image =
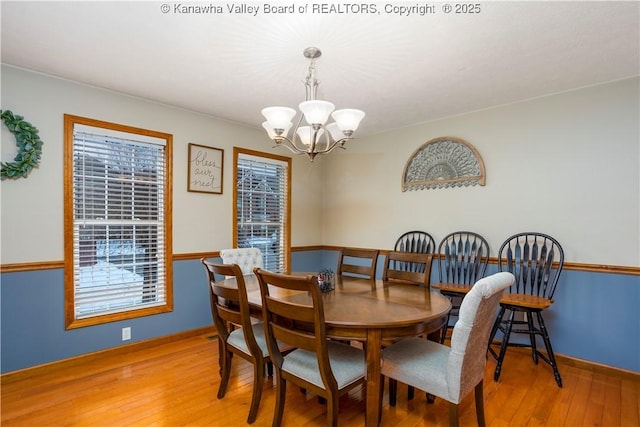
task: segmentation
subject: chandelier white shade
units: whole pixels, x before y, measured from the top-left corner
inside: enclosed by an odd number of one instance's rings
[[[308,126],[300,126],[296,131],[296,133],[300,139],[300,140],[305,146],[309,146],[314,137],[313,133],[315,132],[312,127]],[[321,137],[324,132],[322,128],[317,131],[317,138],[321,138]]]
[[[317,154],[325,154],[337,147],[344,148],[344,143],[351,138],[365,115],[363,111],[355,109],[347,109],[335,110],[335,105],[328,101],[316,99],[319,82],[316,78],[314,60],[321,56],[321,51],[313,46],[304,50],[304,56],[311,60],[308,74],[305,81],[306,91],[306,99],[298,105],[301,112],[291,136],[289,131],[293,125],[293,119],[297,115],[297,111],[291,108],[278,106],[265,108],[261,111],[266,120],[262,124],[270,138],[275,142],[276,146],[283,145],[296,154],[307,154],[312,162]],[[303,118],[309,126],[301,126]],[[328,123],[330,117],[334,120]]]
[[[286,107],[270,107],[262,109],[262,113],[268,121],[264,122],[272,129],[283,129],[291,125],[291,121],[296,114],[296,112],[294,109]]]

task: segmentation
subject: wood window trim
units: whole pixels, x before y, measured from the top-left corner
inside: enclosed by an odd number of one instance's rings
[[[284,259],[285,272],[291,272],[291,212],[292,162],[290,157],[277,155],[269,153],[237,147],[233,147],[233,181],[232,217],[232,243],[234,248],[237,247],[238,223],[236,203],[238,194],[237,187],[238,159],[241,154],[271,159],[283,162],[287,164],[287,184],[286,195],[287,199],[286,214],[284,244],[285,242]]]
[[[65,329],[73,329],[174,311],[173,310],[172,215],[173,172],[173,136],[170,134],[83,117],[65,114],[64,119],[64,251],[65,255],[64,264],[64,289]],[[154,137],[166,140],[165,155],[166,180],[164,191],[164,237],[165,249],[164,253],[165,281],[165,304],[158,306],[143,308],[138,308],[127,311],[94,316],[81,319],[75,319],[74,294],[74,245],[73,230],[74,226],[73,215],[74,206],[73,183],[73,158],[74,128],[75,124],[80,124],[94,127],[110,129],[122,132]]]

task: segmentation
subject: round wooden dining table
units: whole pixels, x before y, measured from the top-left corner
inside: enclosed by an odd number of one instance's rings
[[[323,293],[323,299],[327,336],[337,339],[360,341],[364,343],[367,370],[366,379],[366,426],[377,426],[380,418],[381,358],[382,341],[405,337],[429,334],[441,330],[451,308],[450,300],[438,292],[420,286],[337,276],[333,291]],[[253,274],[245,276],[249,303],[253,313],[259,317],[262,303],[257,278]],[[272,296],[279,298],[296,298],[299,302],[300,292],[284,291],[280,289],[272,289]],[[235,278],[228,278],[224,281],[216,282],[213,286],[235,287]],[[292,273],[296,275],[304,275],[310,273]]]

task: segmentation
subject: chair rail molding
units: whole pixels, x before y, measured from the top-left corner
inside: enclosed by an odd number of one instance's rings
[[[478,151],[472,145],[460,138],[444,136],[432,139],[414,151],[405,165],[402,177],[402,192],[406,191],[480,185],[484,187],[486,180],[484,163]]]

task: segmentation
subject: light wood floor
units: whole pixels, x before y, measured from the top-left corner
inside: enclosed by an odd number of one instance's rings
[[[1,393],[1,426],[240,426],[245,424],[251,394],[252,372],[249,364],[236,356],[228,393],[223,400],[215,399],[219,382],[217,342],[203,335],[124,354],[112,355],[28,378],[3,382]],[[494,382],[491,376],[496,363],[490,357],[484,385],[487,426],[640,426],[640,380],[632,374],[620,375],[601,368],[593,369],[576,367],[576,363],[561,363],[560,368],[565,388],[559,389],[556,385],[551,370],[546,364],[534,365],[528,353],[518,349],[510,350],[505,360],[500,382]],[[400,385],[397,407],[389,408],[387,393],[383,399],[382,426],[448,426],[448,406],[440,398],[433,404],[427,404],[423,393],[417,391],[414,400],[406,402],[406,387]],[[293,386],[288,389],[284,426],[326,426],[325,407],[312,396],[306,396]],[[364,405],[362,389],[358,389],[340,400],[340,426],[362,426],[364,422]],[[275,396],[272,379],[268,379],[265,385],[261,407],[254,426],[271,426]],[[472,393],[461,404],[461,426],[476,425]]]

